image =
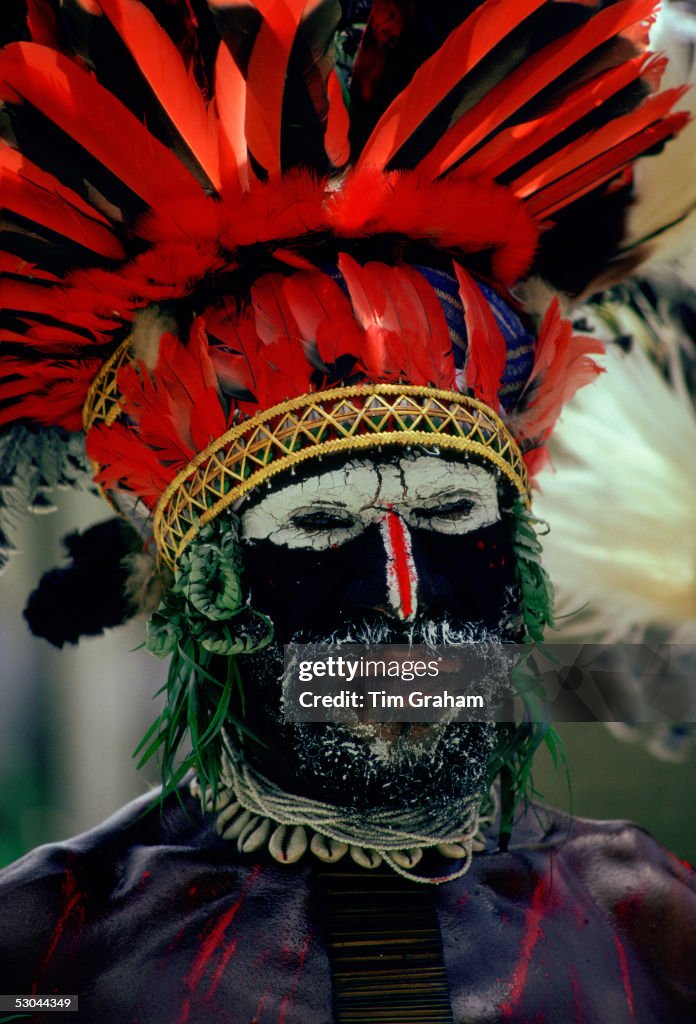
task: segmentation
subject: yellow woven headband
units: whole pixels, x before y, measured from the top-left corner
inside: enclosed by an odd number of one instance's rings
[[[201,526],[211,521],[259,484],[295,465],[328,454],[359,451],[388,446],[426,445],[478,455],[493,463],[524,496],[528,491],[527,473],[519,447],[499,417],[481,402],[450,391],[396,384],[376,384],[334,388],[285,401],[237,425],[214,441],[177,475],[159,499],[154,516],[154,535],[162,558],[172,569]]]
[[[345,386],[304,395],[284,401],[238,424],[208,445],[172,481],[158,500],[154,515],[154,536],[163,562],[174,569],[183,551],[204,526],[258,485],[292,467],[327,454],[356,452],[385,447],[435,444],[439,448],[479,456],[493,464],[525,498],[528,493],[528,476],[519,446],[501,419],[487,405],[457,392],[395,383]],[[96,422],[112,423],[121,410],[115,376],[128,351],[127,344],[116,352],[93,385],[85,405],[84,422],[86,431]]]

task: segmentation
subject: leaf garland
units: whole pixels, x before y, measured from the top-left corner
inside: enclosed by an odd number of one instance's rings
[[[182,556],[172,587],[148,621],[145,647],[158,657],[171,656],[167,681],[158,693],[166,693],[165,705],[134,753],[141,767],[158,754],[163,782],[163,797],[174,790],[189,771],[194,769],[204,790],[217,791],[225,739],[224,730],[232,727],[251,735],[244,725],[244,696],[237,657],[262,649],[273,639],[272,621],[244,603],[238,517],[229,515],[205,526]],[[185,754],[179,753],[187,738],[189,746]]]
[[[514,671],[514,689],[525,705],[525,720],[519,724],[504,723],[497,726],[497,742],[488,765],[489,784],[500,778],[501,798],[500,847],[507,849],[517,807],[522,800],[526,805],[532,796],[538,795],[534,787],[532,768],[535,755],[542,745],[546,745],[555,766],[562,762],[567,767],[560,737],[553,725],[542,717],[543,695],[539,691],[538,680],[529,667],[527,658],[523,658]],[[542,643],[547,626],[553,628],[553,586],[542,564],[542,548],[537,528],[547,525],[531,514],[523,499],[518,497],[510,512],[512,523],[512,545],[516,561],[516,575],[520,592],[526,644]]]

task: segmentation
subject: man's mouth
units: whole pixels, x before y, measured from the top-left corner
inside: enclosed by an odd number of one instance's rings
[[[343,726],[351,735],[369,746],[376,741],[381,741],[392,747],[397,747],[404,753],[413,752],[417,749],[424,749],[432,745],[442,729],[442,723],[432,723],[388,722],[370,721],[365,723],[347,724]]]

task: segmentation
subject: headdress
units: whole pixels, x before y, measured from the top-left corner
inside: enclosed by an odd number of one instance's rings
[[[159,560],[178,573],[165,610],[151,627],[151,645],[183,655],[177,614],[208,655],[252,650],[268,636],[267,624],[243,607],[233,525],[218,530],[220,514],[265,481],[319,455],[422,442],[469,454],[497,468],[525,509],[530,484],[564,400],[596,374],[597,340],[576,336],[554,297],[541,312],[519,298],[535,277],[576,296],[586,291],[616,261],[625,269],[621,227],[635,160],[678,132],[686,115],[671,112],[681,90],[658,91],[664,60],[646,51],[654,0],[486,0],[476,3],[309,0],[247,3],[192,0],[35,0],[28,4],[27,36],[0,51],[0,97],[3,107],[0,362],[0,424],[50,438],[60,461],[82,430],[97,483],[112,503],[156,539]],[[522,587],[532,635],[549,619],[548,594],[526,513],[519,516]],[[167,754],[186,728],[169,705]],[[0,485],[26,473],[12,455],[11,441]],[[214,565],[226,582],[213,601],[203,585]],[[205,779],[212,762],[194,758]],[[39,471],[35,491],[52,481]]]

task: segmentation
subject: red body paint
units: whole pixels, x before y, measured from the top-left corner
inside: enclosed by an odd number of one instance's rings
[[[535,888],[530,907],[525,913],[525,924],[519,960],[514,972],[508,1000],[500,1007],[504,1018],[511,1018],[515,1007],[519,1002],[525,986],[528,971],[535,946],[543,934],[541,922],[548,907],[550,894],[544,879],[540,879]]]
[[[621,975],[627,1006],[630,1016],[634,1018],[635,1012],[635,1007],[626,954],[622,944],[618,936],[614,935],[613,937],[618,956]]]
[[[298,955],[294,981],[290,992],[282,998],[277,1024],[284,1024],[289,1007],[296,994],[300,979],[309,948],[311,939],[311,933],[307,935]]]
[[[82,895],[77,883],[76,877],[70,869],[66,869],[62,892],[64,903],[60,916],[52,932],[47,951],[36,979],[32,987],[32,994],[36,994],[40,989],[42,975],[55,953],[69,919],[76,913],[80,922],[84,921],[84,909],[81,905]]]
[[[211,963],[216,962],[216,967],[207,995],[211,996],[220,983],[225,969],[236,948],[236,938],[232,939],[224,949],[219,949],[228,929],[234,920],[242,906],[246,897],[246,891],[259,875],[261,870],[261,865],[256,865],[248,874],[244,887],[238,898],[223,914],[203,938],[198,952],[193,962],[189,975],[183,981],[190,994],[183,1001],[178,1024],[188,1024],[192,1007],[192,998],[196,993]]]

